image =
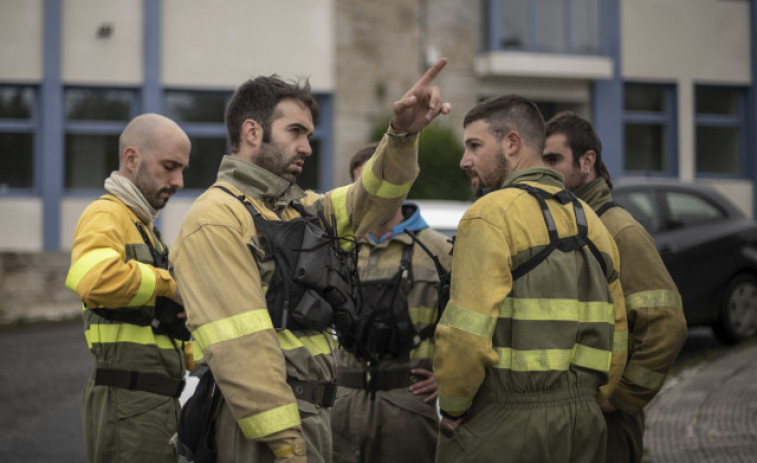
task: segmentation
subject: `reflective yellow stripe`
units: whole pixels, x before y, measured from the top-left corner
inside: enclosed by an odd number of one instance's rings
[[[174,349],[174,345],[168,336],[164,335],[155,335],[150,326],[141,326],[125,323],[118,323],[116,324],[92,324],[85,332],[85,336],[89,347],[96,343],[111,343],[126,342],[144,345],[156,345],[161,349]]]
[[[617,352],[629,349],[628,348],[628,330],[621,330],[619,331],[615,331],[613,335],[613,351]]]
[[[353,231],[347,208],[347,194],[349,189],[349,185],[333,189],[329,196],[335,214],[337,235],[342,236],[352,235]],[[353,243],[347,240],[341,240],[340,244],[344,250],[349,250],[353,247]]]
[[[421,306],[419,307],[414,307],[408,308],[409,317],[411,321],[414,325],[421,324],[431,324],[436,322],[436,315],[437,311],[436,308],[432,308]]]
[[[630,381],[632,383],[650,390],[659,390],[661,387],[666,377],[666,374],[652,371],[635,363],[629,363],[623,373],[623,377]]]
[[[591,369],[605,372],[609,370],[612,354],[608,351],[593,348],[582,345],[576,344],[573,349],[516,350],[511,348],[496,348],[499,358],[496,368],[525,372],[536,371],[567,371],[572,364]]]
[[[375,157],[371,157],[364,165],[361,174],[362,183],[366,190],[373,196],[390,199],[404,196],[410,189],[414,180],[402,185],[397,185],[389,183],[388,181],[379,179],[374,173],[372,169]]]
[[[283,350],[292,350],[304,347],[314,356],[316,355],[329,354],[335,349],[336,343],[330,335],[326,334],[321,334],[310,336],[297,337],[290,330],[281,330],[277,332],[280,346]]]
[[[247,439],[254,439],[269,435],[279,431],[300,425],[300,418],[298,408],[296,403],[291,403],[259,413],[255,415],[238,420],[238,424]]]
[[[190,341],[192,348],[192,356],[195,362],[199,362],[203,360],[204,359],[204,355],[202,351],[202,349],[198,342],[195,340],[191,340],[193,341]]]
[[[478,336],[491,339],[497,319],[481,313],[449,302],[441,318],[440,323]]]
[[[678,292],[669,290],[651,290],[647,291],[642,291],[631,294],[626,297],[626,305],[628,310],[635,309],[661,307],[669,307],[682,309],[682,303],[680,294]]]
[[[198,344],[203,350],[214,344],[238,338],[253,333],[273,328],[270,317],[266,309],[255,309],[223,319],[204,324],[194,331],[193,335]]]
[[[131,301],[126,305],[131,306],[139,306],[146,305],[151,300],[156,288],[156,279],[154,271],[151,266],[135,261],[141,273],[141,281],[137,293]]]
[[[71,267],[67,276],[65,284],[67,288],[76,292],[76,288],[83,277],[96,265],[105,260],[115,257],[121,259],[119,253],[111,248],[99,248],[85,254],[76,261]]]
[[[585,302],[569,299],[551,299],[517,298],[507,297],[501,305],[499,314],[500,318],[510,318],[518,320],[543,321],[576,321],[584,323],[614,323],[614,308],[612,303],[606,302]]]
[[[468,409],[471,405],[473,400],[473,396],[467,397],[455,397],[443,395],[440,391],[439,398],[439,405],[441,409],[447,412],[463,412]]]
[[[410,352],[409,359],[429,359],[433,358],[435,348],[435,344],[428,340],[422,342],[418,347]]]

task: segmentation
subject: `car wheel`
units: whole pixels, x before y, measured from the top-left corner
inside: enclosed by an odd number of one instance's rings
[[[719,317],[713,326],[714,333],[725,343],[732,344],[757,334],[757,277],[749,274],[740,274],[733,278],[726,287],[720,309]]]

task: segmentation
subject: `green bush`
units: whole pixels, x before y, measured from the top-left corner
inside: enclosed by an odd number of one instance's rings
[[[419,159],[420,173],[407,197],[411,199],[435,199],[458,200],[470,200],[472,196],[469,179],[459,165],[464,148],[452,130],[441,126],[436,123],[433,123],[421,132],[419,142]],[[372,132],[372,141],[379,141],[383,135],[389,123],[389,118],[381,123],[376,124]]]

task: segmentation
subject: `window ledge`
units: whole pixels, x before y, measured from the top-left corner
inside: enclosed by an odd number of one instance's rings
[[[613,59],[601,56],[515,52],[488,52],[477,55],[475,69],[477,77],[517,76],[592,79],[610,79],[613,75]]]

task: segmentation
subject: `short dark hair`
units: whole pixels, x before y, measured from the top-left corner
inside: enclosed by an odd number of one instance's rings
[[[350,177],[354,182],[354,170],[362,165],[370,159],[375,152],[375,151],[378,146],[378,142],[372,143],[362,148],[356,152],[350,160],[349,165],[349,171]]]
[[[557,114],[548,121],[546,127],[546,136],[561,134],[565,135],[568,145],[572,152],[574,165],[579,166],[579,160],[582,155],[591,149],[596,153],[596,158],[594,168],[597,174],[605,179],[612,190],[612,185],[611,178],[608,170],[602,159],[602,144],[599,137],[593,128],[592,124],[587,120],[570,111],[564,111]]]
[[[489,123],[491,132],[500,142],[509,131],[514,130],[518,132],[523,140],[528,145],[540,156],[543,151],[544,145],[545,122],[543,116],[534,102],[518,95],[504,95],[487,99],[479,103],[470,110],[464,118],[463,127],[478,120],[484,120]]]
[[[270,142],[272,121],[279,117],[273,112],[280,101],[286,99],[294,99],[304,104],[310,110],[314,125],[317,121],[319,116],[319,105],[311,93],[311,89],[308,79],[303,83],[297,82],[289,83],[284,81],[276,75],[262,76],[247,81],[240,85],[233,95],[226,109],[225,119],[232,153],[238,152],[242,125],[246,119],[252,119],[258,122],[263,129],[263,142]]]

